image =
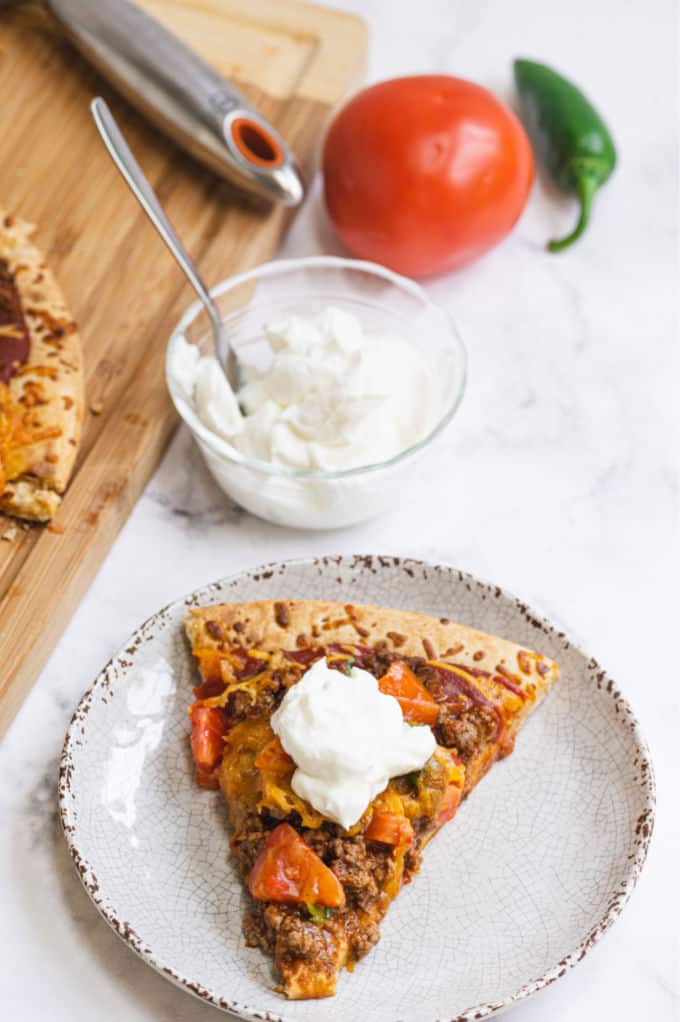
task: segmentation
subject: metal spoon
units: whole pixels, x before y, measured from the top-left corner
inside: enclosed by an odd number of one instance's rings
[[[159,200],[128,146],[107,104],[100,96],[91,101],[91,111],[99,132],[116,166],[194,288],[210,319],[214,338],[215,351],[228,382],[235,393],[238,387],[239,377],[238,359],[226,336],[218,309],[190,257],[176,233],[162,207]]]

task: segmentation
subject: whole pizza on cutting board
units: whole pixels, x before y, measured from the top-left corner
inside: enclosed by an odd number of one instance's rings
[[[0,209],[0,511],[17,517],[39,522],[49,520],[57,509],[71,474],[79,444],[83,414],[83,377],[80,337],[61,291],[42,254],[30,240],[34,227]]]
[[[232,829],[231,848],[249,895],[244,927],[246,942],[273,955],[281,989],[290,999],[333,996],[341,968],[352,969],[379,939],[379,923],[404,883],[410,883],[419,870],[422,851],[492,765],[512,752],[518,731],[558,677],[556,663],[510,641],[440,618],[374,606],[308,600],[279,600],[205,607],[189,611],[185,627],[202,680],[190,709],[192,749],[199,785],[223,790]]]

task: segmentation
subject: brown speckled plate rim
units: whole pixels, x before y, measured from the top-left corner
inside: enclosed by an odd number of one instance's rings
[[[639,784],[645,807],[636,824],[633,847],[625,875],[612,893],[605,914],[572,951],[540,976],[527,982],[516,991],[497,1001],[480,1003],[443,1022],[475,1022],[507,1009],[553,983],[581,961],[620,915],[638,880],[646,858],[653,830],[655,806],[655,780],[647,745],[631,706],[596,660],[587,656],[560,631],[515,596],[498,586],[451,566],[389,555],[350,555],[346,554],[272,562],[251,570],[240,571],[173,601],[147,619],[133,634],[123,648],[111,658],[81,699],[74,713],[66,735],[60,763],[58,790],[60,817],[69,850],[83,885],[101,915],[124,942],[159,973],[184,990],[220,1009],[257,1022],[287,1022],[284,1015],[262,1012],[251,1006],[228,1000],[177,973],[154,953],[125,921],[121,920],[100,889],[95,873],[78,848],[77,829],[69,796],[73,766],[72,745],[84,729],[84,721],[94,698],[109,687],[113,665],[127,669],[133,666],[131,658],[151,627],[164,623],[164,618],[179,605],[191,606],[211,602],[245,576],[257,581],[296,566],[346,566],[351,572],[360,567],[377,573],[383,567],[401,566],[409,575],[416,569],[450,574],[469,587],[476,586],[494,598],[511,601],[533,627],[559,640],[565,650],[572,649],[583,656],[596,687],[610,697],[616,707],[619,720],[632,732],[638,751]]]

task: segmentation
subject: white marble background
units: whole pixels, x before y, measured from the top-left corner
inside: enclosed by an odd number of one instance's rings
[[[461,411],[422,477],[389,517],[346,532],[308,534],[277,529],[228,505],[212,483],[184,431],[179,433],[0,749],[0,1016],[15,1020],[219,1021],[219,1014],[169,985],[128,951],[99,918],[75,877],[55,820],[55,774],[62,738],[74,705],[99,668],[139,622],[169,600],[211,579],[273,559],[333,552],[386,552],[446,561],[507,586],[564,627],[611,670],[639,713],[656,761],[660,802],[657,830],[644,876],[621,920],[587,959],[564,979],[506,1016],[518,1022],[678,1020],[678,737],[677,664],[672,654],[661,664],[663,630],[677,635],[678,388],[677,319],[676,7],[673,0],[370,0],[335,0],[367,17],[372,33],[369,79],[427,70],[460,73],[512,98],[511,59],[520,54],[553,63],[588,88],[612,124],[621,155],[619,169],[598,200],[592,228],[578,247],[558,257],[544,253],[542,242],[572,224],[573,205],[540,179],[513,237],[476,266],[428,285],[431,295],[455,314],[470,352],[470,385]],[[316,192],[295,224],[284,249],[287,256],[337,250],[321,219]],[[168,287],[178,281],[168,266]]]

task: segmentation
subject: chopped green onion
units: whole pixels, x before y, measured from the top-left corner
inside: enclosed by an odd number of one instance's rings
[[[355,657],[349,657],[345,664],[344,669],[344,673],[348,676],[350,675],[355,663]]]
[[[322,924],[325,919],[329,919],[331,916],[331,909],[328,907],[322,907],[315,904],[307,904],[307,908],[310,918],[317,924]]]

